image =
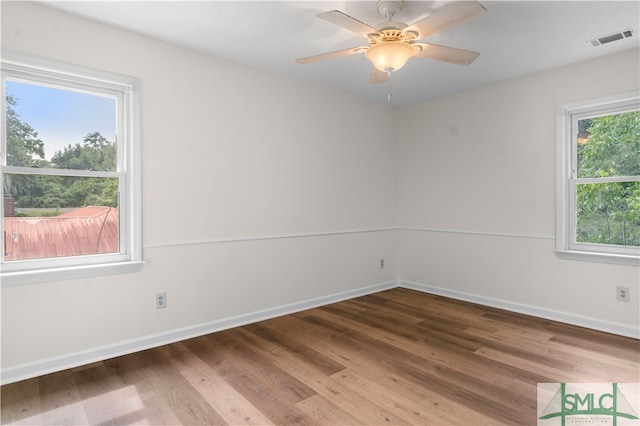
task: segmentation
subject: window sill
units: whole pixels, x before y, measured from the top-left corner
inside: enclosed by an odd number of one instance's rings
[[[141,271],[145,261],[131,261],[129,262],[124,262],[83,266],[15,272],[4,272],[0,274],[1,282],[1,287],[9,287],[48,282],[68,280],[126,273],[132,273]]]
[[[603,253],[590,252],[567,250],[555,250],[556,256],[560,259],[605,263],[629,266],[640,266],[640,256],[627,255]]]

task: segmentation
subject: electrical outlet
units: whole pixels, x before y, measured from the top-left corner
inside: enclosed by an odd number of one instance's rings
[[[385,265],[385,261],[384,259],[380,259],[379,266],[380,269],[384,269]]]
[[[630,295],[629,292],[629,287],[617,286],[617,299],[618,301],[629,302]]]
[[[156,299],[155,297],[156,305],[156,309],[158,309],[165,308],[167,303],[166,297],[166,292],[156,293]]]

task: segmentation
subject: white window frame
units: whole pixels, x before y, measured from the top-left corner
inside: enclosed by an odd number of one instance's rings
[[[636,90],[619,94],[583,101],[558,106],[556,110],[556,242],[555,253],[559,258],[564,259],[609,263],[636,266],[640,265],[640,248],[610,245],[582,243],[576,242],[576,190],[578,182],[583,183],[604,183],[620,181],[630,181],[628,177],[597,178],[593,179],[577,178],[577,120],[582,119],[633,111],[640,109],[640,91]],[[635,176],[631,181],[639,181]]]
[[[119,179],[119,204],[120,248],[119,253],[57,258],[35,259],[5,262],[2,255],[0,259],[0,283],[2,287],[140,271],[143,264],[141,238],[141,177],[138,82],[135,78],[86,68],[33,57],[16,52],[3,51],[0,66],[2,78],[2,100],[0,154],[2,172],[12,173],[47,174],[36,169],[6,166],[6,147],[6,80],[45,85],[112,96],[116,98],[117,112],[117,150],[118,164],[116,172],[87,173],[80,170],[71,172],[63,170],[59,174],[70,174],[74,176],[115,177]],[[0,209],[1,228],[5,227],[3,205]],[[0,184],[0,192],[4,192],[4,186]]]

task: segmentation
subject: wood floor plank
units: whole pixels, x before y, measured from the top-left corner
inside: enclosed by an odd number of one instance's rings
[[[573,376],[570,371],[560,369],[534,361],[522,358],[505,352],[487,348],[482,348],[475,352],[477,355],[515,367],[516,367],[533,372],[547,378],[546,382],[571,382]]]
[[[483,380],[474,380],[472,375],[462,373],[456,369],[430,363],[423,359],[419,359],[414,362],[409,362],[413,354],[403,352],[400,358],[397,350],[393,356],[389,356],[386,348],[379,350],[375,347],[358,341],[354,334],[350,333],[336,325],[332,325],[323,321],[319,321],[318,317],[309,315],[305,318],[315,327],[330,329],[339,329],[343,331],[343,335],[336,335],[330,343],[316,342],[316,348],[320,351],[341,361],[351,368],[357,369],[364,364],[366,372],[370,370],[370,365],[382,365],[390,371],[414,382],[419,386],[435,387],[440,390],[442,394],[461,404],[471,404],[476,407],[477,411],[491,418],[496,422],[508,423],[509,406],[500,402],[489,403],[490,399],[485,396],[492,390],[501,394],[506,394],[506,399],[511,401],[515,398],[511,393],[505,392],[498,386],[493,386]],[[526,399],[530,414],[532,404],[535,404],[535,395],[531,395]],[[480,365],[476,365],[475,370],[479,371],[485,365],[483,361]],[[469,389],[471,382],[477,382],[475,389]],[[496,373],[490,371],[489,375]],[[519,399],[516,403],[521,404]]]
[[[281,348],[285,351],[292,353],[313,363],[314,366],[328,375],[333,374],[344,369],[343,365],[323,355],[305,343],[301,342],[297,336],[290,332],[291,330],[282,328],[277,326],[273,327],[278,321],[263,321],[265,322],[248,325],[245,330]]]
[[[458,347],[439,342],[433,343],[423,341],[407,340],[378,328],[344,318],[340,318],[331,313],[321,309],[319,313],[314,311],[314,315],[326,318],[338,320],[341,325],[355,329],[361,329],[371,336],[414,354],[412,355],[423,357],[425,363],[434,363],[443,367],[453,368],[458,371],[463,371],[471,375],[480,376],[482,380],[504,388],[529,388],[524,382],[522,372],[502,365],[498,366],[494,369],[478,369],[478,362],[470,362],[467,354],[459,354]],[[481,347],[477,344],[471,347],[475,349]],[[448,343],[450,335],[446,335],[445,338]],[[531,379],[532,375],[527,374],[526,378]],[[543,376],[533,378],[542,380]],[[502,374],[495,374],[497,370]],[[489,361],[490,365],[496,363]]]
[[[359,322],[367,324],[379,329],[389,331],[407,339],[414,339],[415,333],[414,325],[420,321],[411,319],[411,322],[404,322],[400,319],[395,318],[395,316],[391,314],[379,311],[366,312],[362,313],[352,312],[348,303],[344,305],[332,305],[321,308],[317,310],[333,313],[338,316],[350,319],[355,322]]]
[[[240,329],[236,329],[231,333],[226,334],[229,340],[225,341],[224,347],[231,348],[228,355],[231,361],[246,371],[251,371],[254,377],[259,377],[272,392],[278,394],[279,398],[294,404],[299,401],[315,395],[314,391],[303,382],[297,380],[284,369],[279,368],[271,362],[272,357],[279,358],[279,352],[271,347],[266,341],[257,339],[255,336]]]
[[[286,367],[291,373],[300,380],[309,384],[317,393],[325,398],[334,402],[339,402],[339,406],[345,411],[358,413],[358,418],[362,424],[388,424],[401,425],[409,423],[380,406],[370,399],[363,397],[360,393],[352,392],[338,381],[329,376],[323,374],[312,367],[296,359],[291,358],[277,362],[282,367]]]
[[[3,386],[0,399],[2,406],[0,413],[3,424],[24,424],[33,425],[42,423],[42,412],[38,379],[36,378],[15,383],[9,386]]]
[[[512,329],[499,330],[492,333],[488,333],[483,330],[479,330],[471,328],[467,332],[482,336],[486,342],[493,340],[501,343],[503,347],[516,345],[521,348],[528,348],[532,352],[536,352],[554,360],[555,365],[562,365],[566,368],[582,369],[584,371],[590,370],[597,365],[606,365],[609,370],[609,377],[619,377],[619,374],[613,373],[613,370],[618,370],[622,376],[625,371],[632,371],[638,360],[632,361],[613,356],[609,354],[591,351],[586,350],[572,345],[565,344],[551,338],[544,340],[534,337],[529,333],[524,332],[520,333]],[[627,378],[630,380],[637,379],[638,376]],[[640,359],[640,347],[638,356]]]
[[[513,423],[513,406],[510,401],[514,400],[514,395],[494,386],[487,384],[479,384],[469,375],[454,370],[432,366],[427,366],[419,362],[402,362],[391,365],[391,371],[408,380],[422,386],[428,386],[446,398],[493,419],[495,423],[508,424]],[[531,405],[535,405],[532,396],[526,396],[522,399],[529,400],[528,404],[517,406],[520,410],[518,424],[533,424],[534,416]],[[521,422],[526,416],[530,422]]]
[[[117,376],[113,375],[103,363],[98,363],[89,368],[73,373],[89,424],[114,424],[114,420],[123,417],[131,418],[131,416],[142,417],[138,412],[143,406],[135,387],[128,386]]]
[[[425,319],[432,319],[436,323],[444,323],[451,327],[462,329],[468,327],[472,324],[484,328],[485,326],[495,330],[499,329],[483,316],[488,312],[488,308],[475,304],[447,298],[440,296],[430,295],[428,299],[419,297],[415,297],[415,291],[407,289],[394,289],[390,291],[393,297],[392,302],[395,307],[404,311],[413,312],[417,312],[416,315],[420,315]]]
[[[376,424],[478,424],[536,424],[538,382],[640,383],[640,340],[627,338],[443,297],[397,288],[252,324],[0,387],[2,424],[137,424],[160,425],[195,424],[361,425]]]
[[[222,418],[228,425],[266,425],[273,424],[270,420],[213,370],[181,342],[160,348],[165,356],[171,359],[180,373]]]
[[[270,425],[274,423],[232,386],[218,375],[212,372],[209,368],[199,366],[189,369],[183,370],[181,373],[192,385],[209,403],[224,420],[228,425]]]
[[[74,374],[71,370],[68,370],[56,375],[47,375],[38,379],[41,397],[42,424],[73,425],[85,425],[90,423],[83,406],[82,398],[76,385]]]
[[[605,353],[618,358],[627,360],[633,363],[637,363],[640,357],[640,340],[611,335],[581,328],[559,324],[555,324],[553,327],[556,331],[552,340],[558,342],[575,347],[584,349],[590,352],[597,353]]]
[[[384,386],[369,379],[364,375],[354,371],[347,369],[331,376],[334,380],[350,391],[351,393],[363,396],[368,394],[368,400],[387,412],[396,416],[409,424],[428,424],[434,422],[434,418],[428,419],[422,411],[423,406],[413,404],[411,400],[402,396],[390,394]],[[442,422],[441,417],[437,421]]]
[[[162,392],[155,388],[154,384],[147,379],[149,372],[155,369],[160,361],[146,357],[147,351],[142,351],[134,354],[105,361],[104,363],[114,375],[120,378],[125,386],[134,386],[143,405],[143,407],[139,412],[141,420],[137,423],[152,425],[170,425],[181,424],[180,420],[169,404],[165,402],[162,396]]]
[[[365,333],[372,338],[376,339],[406,351],[411,352],[422,348],[423,344],[415,339],[407,339],[394,333],[377,327],[373,325],[353,320],[325,310],[317,310],[313,315],[330,321],[332,320],[348,328]]]
[[[193,425],[200,424],[206,425],[217,424],[225,424],[224,420],[192,386],[180,373],[162,351],[145,351],[143,365],[148,364],[154,368],[144,368],[143,373],[148,383],[177,417],[181,424],[189,424]]]
[[[313,424],[313,420],[295,406],[302,398],[287,386],[281,387],[282,383],[292,383],[293,377],[286,372],[286,378],[272,380],[276,371],[283,372],[281,368],[274,369],[270,363],[254,362],[244,356],[252,351],[248,348],[243,348],[239,341],[233,337],[234,331],[227,331],[200,338],[195,348],[197,355],[238,392],[247,400],[274,423],[279,424]],[[305,395],[312,396],[310,390],[305,390]]]
[[[439,396],[423,387],[416,386],[396,376],[385,374],[384,370],[371,368],[365,373],[348,369],[338,373],[333,376],[353,392],[376,396],[375,402],[381,406],[412,424],[450,424],[460,418],[462,412],[468,424],[495,424],[495,420]]]
[[[357,417],[357,414],[352,414],[346,411],[339,405],[318,394],[297,403],[296,407],[313,419],[316,425],[356,425],[363,424],[362,418]]]

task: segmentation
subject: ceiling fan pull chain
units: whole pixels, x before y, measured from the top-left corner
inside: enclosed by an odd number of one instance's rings
[[[389,83],[389,90],[387,98],[387,102],[390,103],[391,103],[392,93],[392,83],[391,72],[389,71],[387,71],[387,73],[389,77],[388,81]]]

